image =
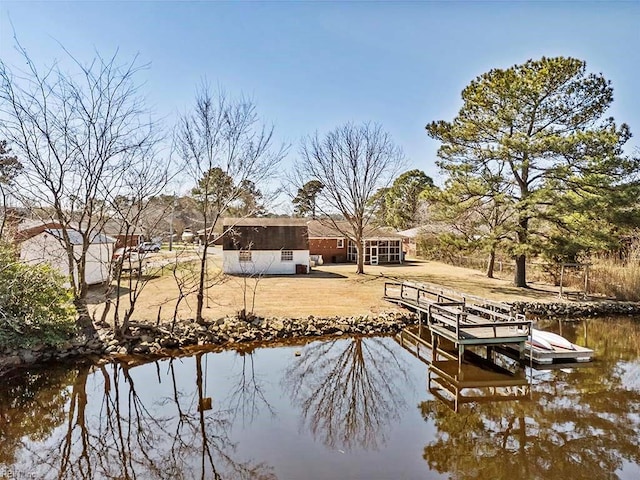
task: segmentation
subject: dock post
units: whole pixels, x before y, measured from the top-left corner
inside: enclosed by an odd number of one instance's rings
[[[438,361],[437,360],[437,351],[439,347],[439,339],[438,335],[434,332],[432,330],[432,362]]]
[[[525,360],[526,357],[525,352],[525,343],[523,342],[521,342],[517,345],[519,345],[519,359],[521,360]]]

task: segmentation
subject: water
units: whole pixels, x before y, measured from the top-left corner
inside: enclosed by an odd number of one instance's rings
[[[479,397],[471,403],[443,402],[428,391],[434,373],[391,338],[338,339],[299,346],[204,353],[140,364],[71,365],[30,370],[4,379],[0,388],[0,478],[265,479],[406,479],[457,478],[563,479],[640,478],[640,320],[608,319],[569,324],[549,323],[543,326],[575,342],[595,349],[597,361],[586,367],[523,371],[526,385],[473,388],[461,393]],[[503,398],[517,392],[516,400]]]

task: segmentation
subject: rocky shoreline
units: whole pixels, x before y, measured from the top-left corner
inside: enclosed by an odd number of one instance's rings
[[[408,311],[403,313],[389,312],[380,314],[348,317],[318,318],[311,316],[299,319],[287,318],[256,318],[248,321],[233,317],[225,317],[201,325],[193,321],[177,324],[172,332],[166,325],[152,325],[140,323],[132,323],[129,335],[122,339],[116,338],[112,329],[108,327],[98,327],[94,333],[80,335],[58,347],[37,347],[29,349],[14,349],[0,352],[0,367],[67,359],[86,356],[113,357],[132,355],[170,355],[178,350],[196,346],[207,346],[229,348],[242,344],[280,341],[289,339],[352,335],[385,335],[397,333],[407,326],[417,322],[418,316]]]
[[[231,348],[241,344],[254,344],[280,342],[284,340],[349,335],[387,335],[397,333],[407,326],[417,323],[418,315],[405,311],[362,316],[321,318],[311,316],[299,319],[289,318],[258,318],[248,321],[233,317],[222,318],[200,325],[193,321],[177,324],[172,332],[167,325],[155,325],[133,322],[129,335],[122,339],[116,338],[112,329],[108,327],[96,327],[94,332],[81,334],[57,347],[38,346],[28,349],[8,349],[0,352],[0,368],[42,362],[92,356],[104,358],[111,358],[129,355],[170,355],[193,346]],[[636,302],[583,302],[569,303],[517,302],[511,303],[519,313],[525,313],[528,318],[556,318],[577,319],[594,316],[619,315],[640,315],[640,303]]]
[[[588,317],[616,315],[640,315],[640,302],[599,301],[595,302],[583,301],[585,302],[559,302],[555,303],[535,302],[514,302],[510,303],[515,307],[517,312],[526,314],[529,318],[565,318],[569,319],[573,318],[578,319]]]

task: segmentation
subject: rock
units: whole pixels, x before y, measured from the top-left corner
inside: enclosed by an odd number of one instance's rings
[[[134,353],[137,354],[148,353],[149,351],[149,345],[147,344],[141,344],[136,346],[132,349],[133,354]]]
[[[24,350],[20,352],[20,357],[23,363],[31,364],[32,363],[36,362],[38,359],[38,355],[37,355],[33,352],[29,350]]]
[[[163,347],[169,348],[173,348],[178,346],[179,345],[179,341],[177,339],[169,337],[165,337],[167,338],[163,338],[159,341],[159,345]]]
[[[6,356],[6,357],[2,359],[1,365],[18,365],[22,363],[22,360],[20,356],[16,355],[12,355],[10,356]]]

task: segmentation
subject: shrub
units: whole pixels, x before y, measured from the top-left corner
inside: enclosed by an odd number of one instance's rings
[[[55,345],[69,338],[76,328],[76,313],[72,303],[72,297],[69,291],[63,287],[65,279],[48,265],[29,265],[18,262],[14,250],[6,245],[0,245],[0,347],[27,347],[38,344]]]

